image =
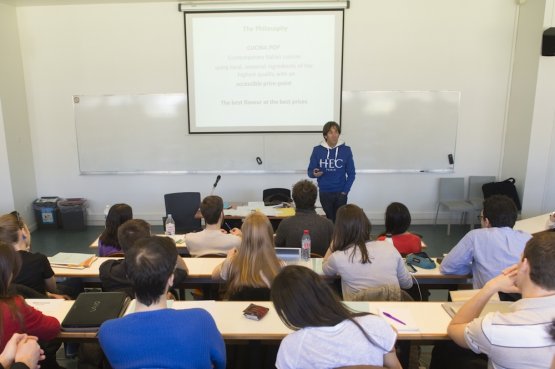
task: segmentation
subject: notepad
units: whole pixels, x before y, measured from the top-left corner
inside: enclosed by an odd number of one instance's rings
[[[408,308],[398,307],[390,307],[386,308],[379,308],[379,315],[385,319],[389,323],[397,329],[397,331],[409,332],[413,331],[419,331],[419,328],[414,317],[413,317],[412,313]]]
[[[84,269],[90,267],[97,258],[96,254],[72,253],[60,252],[55,255],[49,258],[49,261],[52,266],[65,268],[80,269]]]

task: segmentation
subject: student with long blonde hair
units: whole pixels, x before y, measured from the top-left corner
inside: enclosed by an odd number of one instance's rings
[[[266,216],[259,212],[254,212],[246,218],[242,226],[242,242],[238,249],[234,248],[229,251],[225,260],[213,270],[212,279],[222,279],[227,281],[226,297],[232,296],[245,288],[270,288],[274,278],[285,264],[276,257],[273,240],[273,230],[271,224]]]

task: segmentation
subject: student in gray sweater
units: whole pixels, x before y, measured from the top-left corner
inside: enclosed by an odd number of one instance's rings
[[[295,203],[296,211],[294,216],[283,220],[279,225],[276,231],[275,242],[275,247],[301,247],[301,240],[304,230],[308,230],[311,237],[311,252],[323,256],[329,247],[333,231],[333,223],[328,219],[317,214],[315,210],[315,202],[317,197],[318,191],[314,183],[308,180],[301,180],[293,186],[292,196]]]

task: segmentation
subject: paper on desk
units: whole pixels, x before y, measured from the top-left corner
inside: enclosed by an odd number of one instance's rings
[[[134,313],[136,308],[136,299],[133,299],[129,304],[124,314],[125,315],[132,313]],[[172,308],[172,307],[174,300],[167,300],[166,303],[166,307],[168,308]]]
[[[409,309],[404,307],[390,307],[386,308],[378,308],[379,314],[382,317],[399,331],[407,332],[410,331],[419,331],[419,328],[414,317]],[[406,324],[402,324],[384,315],[385,312],[401,321]]]
[[[47,313],[51,313],[55,312],[59,309],[60,305],[64,303],[65,300],[61,299],[50,299],[44,298],[46,299],[25,299],[26,303],[31,306],[47,315],[53,315]]]
[[[79,269],[83,269],[89,267],[97,258],[95,254],[73,253],[60,252],[55,255],[48,258],[51,265],[58,267],[72,268]]]

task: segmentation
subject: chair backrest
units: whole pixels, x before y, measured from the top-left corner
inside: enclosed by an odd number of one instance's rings
[[[483,200],[483,196],[482,185],[486,183],[494,182],[497,178],[494,176],[469,176],[469,189],[468,200]]]
[[[439,201],[461,200],[463,201],[465,200],[464,191],[464,178],[460,177],[456,177],[454,178],[439,178],[439,188],[438,197]]]
[[[286,188],[269,188],[263,190],[262,198],[265,204],[279,203],[284,202],[291,202],[291,190]]]
[[[179,193],[172,193],[164,195],[166,214],[172,214],[176,227],[176,233],[185,233],[201,230],[201,219],[195,217],[200,206],[201,198],[199,192],[181,192]]]
[[[229,296],[229,301],[270,301],[271,298],[270,293],[270,289],[266,287],[243,287],[238,291]]]

